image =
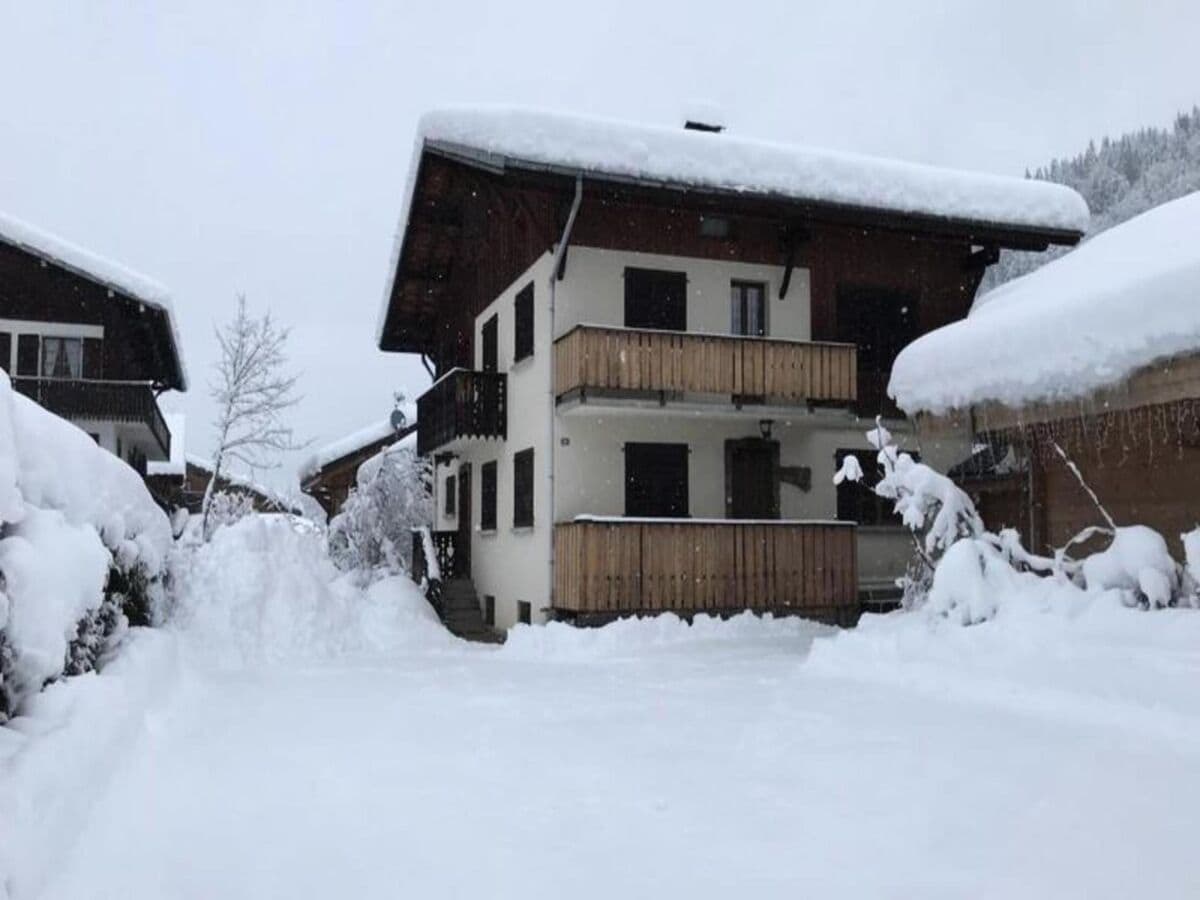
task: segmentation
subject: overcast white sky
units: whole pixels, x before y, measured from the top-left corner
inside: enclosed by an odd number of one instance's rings
[[[675,124],[688,100],[713,101],[741,134],[1010,174],[1083,148],[1088,139],[1145,125],[1167,125],[1176,111],[1200,101],[1200,5],[1193,0],[946,2],[602,2],[431,3],[78,0],[0,0],[0,209],[167,283],[174,293],[193,388],[185,395],[167,395],[163,405],[187,411],[189,452],[211,453],[211,409],[206,388],[215,355],[212,327],[231,313],[238,291],[293,327],[292,352],[306,398],[293,417],[299,435],[321,444],[387,415],[395,389],[418,395],[428,382],[416,358],[379,353],[373,335],[417,119],[424,109],[450,103],[514,103]],[[286,485],[298,460],[269,480]]]

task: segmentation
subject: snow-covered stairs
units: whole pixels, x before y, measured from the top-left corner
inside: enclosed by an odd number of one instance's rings
[[[465,640],[488,643],[503,643],[504,635],[488,626],[483,620],[478,595],[471,580],[467,578],[452,578],[443,583],[441,599],[441,617],[448,629],[457,636]]]

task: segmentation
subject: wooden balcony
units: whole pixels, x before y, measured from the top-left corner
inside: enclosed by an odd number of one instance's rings
[[[170,432],[158,406],[152,384],[148,382],[25,377],[13,377],[12,384],[15,389],[57,415],[66,419],[110,421],[143,424],[148,427],[165,458],[170,452]]]
[[[456,440],[466,438],[505,438],[507,430],[507,378],[503,373],[455,369],[443,376],[417,401],[418,453],[423,455],[434,451]]]
[[[772,404],[854,403],[857,392],[857,362],[855,345],[578,325],[555,342],[555,388],[557,396],[589,392],[669,392],[725,395],[737,398],[751,398]]]
[[[685,615],[697,612],[720,613],[748,610],[796,613],[821,620],[850,625],[857,616],[856,533],[852,523],[780,521],[610,519],[580,519],[555,526],[555,579],[553,607],[563,618],[596,619],[620,615],[670,611]]]

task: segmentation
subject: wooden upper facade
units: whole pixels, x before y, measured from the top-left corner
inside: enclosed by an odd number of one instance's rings
[[[90,273],[34,246],[9,240],[0,232],[0,366],[11,378],[15,388],[55,413],[76,422],[95,435],[98,442],[142,469],[147,459],[165,459],[169,454],[171,436],[157,404],[157,395],[167,389],[186,390],[186,378],[169,313],[165,305],[139,298],[101,275]]]
[[[569,243],[598,248],[805,268],[810,271],[812,340],[837,343],[853,336],[854,323],[839,320],[839,295],[884,293],[913,306],[915,333],[923,333],[966,315],[985,268],[1002,248],[1041,250],[1053,243],[1075,243],[1080,234],[1050,229],[1020,228],[843,208],[778,199],[620,182],[583,176],[582,200]],[[429,145],[421,155],[379,340],[381,349],[428,355],[439,375],[454,367],[472,368],[474,319],[497,295],[561,238],[576,187],[570,175],[508,167],[496,170]],[[704,225],[715,218],[721,221],[716,229]],[[878,366],[886,374],[890,359]]]

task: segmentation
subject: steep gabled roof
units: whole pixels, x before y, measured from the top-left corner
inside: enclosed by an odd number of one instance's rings
[[[847,153],[774,143],[735,136],[582,116],[503,107],[450,109],[431,112],[421,118],[377,328],[377,340],[384,349],[414,349],[412,340],[389,339],[389,310],[407,276],[405,260],[410,219],[427,153],[501,175],[514,172],[564,179],[578,175],[589,181],[667,190],[682,195],[773,204],[781,214],[837,221],[862,227],[876,225],[1026,249],[1044,249],[1048,243],[1074,244],[1088,227],[1088,207],[1078,194],[1065,186],[1032,180],[966,172]]]
[[[169,349],[175,372],[163,380],[177,390],[187,390],[187,374],[170,294],[166,288],[152,279],[6,214],[0,213],[0,241],[46,261],[60,268],[108,289],[123,302],[139,304],[155,312],[155,325]]]
[[[1171,357],[1200,351],[1200,198],[1200,191],[1153,209],[1100,234],[1069,253],[980,297],[968,318],[926,334],[904,349],[895,362],[889,390],[904,411],[940,413],[992,401],[1016,408],[1032,402],[1074,399],[1119,383],[1139,369]]]

